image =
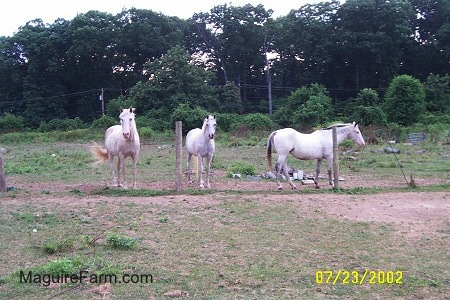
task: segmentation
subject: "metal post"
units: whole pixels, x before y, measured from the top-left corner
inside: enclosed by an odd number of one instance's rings
[[[178,192],[180,192],[182,188],[182,122],[180,121],[176,121],[175,123],[176,147],[176,179],[175,184],[177,193]]]
[[[333,167],[334,185],[333,189],[339,189],[339,163],[338,150],[337,135],[336,126],[332,126],[332,131],[333,151],[333,159],[332,163]]]

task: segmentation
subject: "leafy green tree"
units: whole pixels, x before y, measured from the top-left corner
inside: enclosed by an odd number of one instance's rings
[[[174,17],[168,17],[156,12],[148,10],[132,8],[128,10],[124,10],[115,17],[114,28],[117,33],[115,40],[113,49],[114,55],[111,59],[113,63],[113,67],[114,71],[113,76],[114,86],[126,89],[134,85],[139,81],[145,79],[144,70],[144,65],[149,61],[161,56],[174,46],[183,44],[183,29],[187,22]]]
[[[298,128],[312,127],[326,122],[332,119],[333,115],[332,101],[327,91],[324,86],[317,84],[312,84],[312,85],[295,90],[286,100],[287,103],[281,107],[281,113],[276,112],[274,116],[275,121],[281,125],[287,123],[286,125]]]
[[[238,113],[243,113],[242,101],[241,101],[239,89],[234,82],[229,82],[219,88],[219,108],[221,112]]]
[[[0,114],[7,112],[17,114],[23,113],[24,108],[24,104],[21,100],[23,99],[23,78],[26,73],[25,63],[19,52],[17,51],[17,47],[12,39],[13,38],[0,37]]]
[[[430,74],[424,84],[426,99],[426,107],[428,111],[435,113],[441,114],[445,114],[450,112],[450,76],[447,74],[443,76],[436,75]]]
[[[325,82],[324,76],[329,68],[332,57],[332,51],[336,51],[336,46],[333,36],[333,17],[339,6],[338,0],[305,5],[296,10],[292,10],[288,15],[276,19],[274,24],[275,32],[273,46],[275,52],[280,56],[274,63],[272,71],[273,73],[274,83],[283,86],[297,86],[310,84],[318,82]]]
[[[351,99],[347,102],[344,114],[348,122],[355,121],[363,125],[369,125],[373,124],[380,125],[386,125],[386,115],[380,106],[380,102],[378,94],[374,89],[366,88],[360,91],[355,99]]]
[[[410,25],[415,16],[413,8],[409,1],[363,0],[348,0],[339,7],[333,21],[335,36],[336,48],[333,52],[332,67],[328,75],[332,82],[338,83],[343,87],[352,87],[358,90],[365,87],[378,87],[387,85],[387,80],[396,75],[403,57],[403,50],[407,44],[413,42],[414,30]]]
[[[168,116],[180,103],[188,103],[193,106],[199,106],[205,109],[214,110],[218,107],[217,94],[215,87],[210,84],[212,77],[210,72],[198,67],[191,62],[191,58],[187,52],[180,47],[176,46],[168,51],[165,55],[145,65],[147,81],[141,82],[131,89],[128,97],[134,100],[139,111],[143,111],[159,109],[164,115]]]
[[[269,21],[273,10],[266,10],[263,5],[253,6],[249,4],[239,7],[237,7],[225,4],[216,6],[208,12],[196,14],[191,18],[193,31],[194,35],[195,45],[191,46],[195,52],[206,55],[209,59],[211,68],[215,71],[219,83],[233,82],[240,87],[242,104],[244,109],[251,110],[255,104],[252,97],[257,92],[253,89],[254,85],[265,85],[266,81],[264,77],[265,55],[263,51],[266,32],[265,31],[265,26]]]
[[[409,75],[399,75],[392,80],[385,95],[383,108],[387,116],[387,121],[407,126],[416,122],[425,111],[425,94],[423,84],[418,80]]]

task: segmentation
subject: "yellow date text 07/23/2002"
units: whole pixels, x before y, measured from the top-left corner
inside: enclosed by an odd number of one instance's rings
[[[401,271],[377,271],[371,270],[359,271],[339,270],[335,271],[331,270],[317,270],[315,276],[315,280],[316,284],[350,284],[361,285],[365,283],[372,284],[402,284],[403,272]]]

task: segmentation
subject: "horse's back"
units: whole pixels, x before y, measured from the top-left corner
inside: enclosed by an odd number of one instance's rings
[[[323,146],[320,139],[314,132],[309,134],[300,133],[296,130],[292,128],[285,128],[276,131],[276,135],[274,137],[274,145],[277,152],[286,154],[291,153],[295,157],[302,159],[313,159],[322,157],[324,155],[323,150]]]

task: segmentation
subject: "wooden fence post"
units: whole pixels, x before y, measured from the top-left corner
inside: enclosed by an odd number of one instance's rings
[[[177,192],[180,192],[182,188],[182,122],[180,121],[176,121],[175,123],[176,145],[176,181],[175,183]]]
[[[0,156],[0,192],[5,192],[7,191],[6,180],[3,169],[3,163],[1,155]]]
[[[339,189],[339,157],[338,150],[337,135],[336,126],[332,126],[332,131],[333,151],[333,159],[332,163],[333,167],[334,185],[333,189]]]

